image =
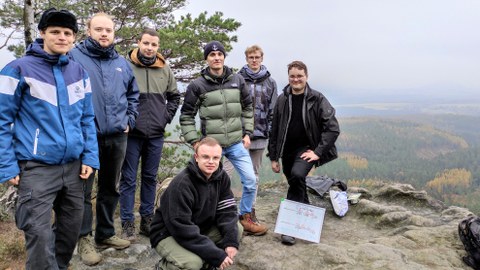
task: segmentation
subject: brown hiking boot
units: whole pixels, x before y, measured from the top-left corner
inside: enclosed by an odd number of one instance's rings
[[[125,248],[129,247],[131,242],[127,240],[121,239],[115,235],[111,237],[100,242],[96,242],[96,244],[97,248],[104,249],[112,247],[116,249],[117,250],[125,249]]]
[[[92,236],[88,235],[86,236],[80,237],[78,243],[78,254],[80,255],[82,262],[86,265],[91,266],[95,265],[100,262],[102,258],[100,254],[95,249]]]
[[[256,223],[252,218],[252,217],[251,213],[246,213],[240,216],[240,222],[244,229],[244,233],[248,235],[252,235],[259,236],[264,235],[268,230],[268,228],[264,225],[261,224],[257,221]]]

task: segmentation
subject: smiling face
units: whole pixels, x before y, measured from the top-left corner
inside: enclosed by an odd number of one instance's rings
[[[292,91],[292,94],[302,94],[305,90],[306,85],[308,77],[307,76],[304,69],[300,69],[296,67],[292,67],[288,72],[289,79],[289,83],[291,87]]]
[[[59,55],[66,54],[72,47],[75,39],[75,35],[72,29],[63,27],[54,26],[50,26],[45,29],[39,32],[44,42],[44,46],[43,48],[45,52],[52,55],[61,54]]]
[[[217,144],[216,145],[200,144],[196,150],[194,157],[200,169],[207,179],[209,179],[215,171],[219,168],[219,164],[222,156],[222,150],[221,146]]]
[[[211,51],[208,55],[206,61],[212,73],[219,76],[223,73],[223,71],[225,56],[221,51]]]
[[[154,36],[147,34],[143,34],[141,38],[138,43],[139,50],[142,55],[148,58],[153,58],[156,54],[159,47],[159,37]]]
[[[114,22],[109,17],[101,15],[93,17],[90,21],[89,26],[87,30],[87,35],[91,37],[99,43],[101,47],[106,48],[113,44],[114,40]]]

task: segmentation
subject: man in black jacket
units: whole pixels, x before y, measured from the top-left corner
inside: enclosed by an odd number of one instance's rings
[[[306,186],[306,176],[314,165],[320,166],[336,158],[337,154],[335,142],[340,132],[334,109],[324,95],[310,88],[307,82],[308,78],[307,66],[302,61],[294,61],[288,65],[289,84],[284,89],[278,98],[275,106],[269,143],[269,157],[271,161],[272,170],[276,173],[280,172],[279,158],[282,158],[283,171],[288,181],[289,187],[287,195],[287,199],[298,202],[309,204]],[[282,243],[292,245],[296,242],[293,237],[282,235]]]
[[[194,157],[183,171],[174,178],[162,195],[160,205],[157,209],[151,225],[150,238],[152,245],[162,258],[158,265],[160,269],[200,269],[206,264],[211,267],[223,269],[233,264],[233,260],[237,253],[239,245],[239,240],[242,233],[242,227],[238,222],[237,208],[233,194],[230,188],[230,179],[221,166],[222,148],[214,138],[206,137],[196,144]]]

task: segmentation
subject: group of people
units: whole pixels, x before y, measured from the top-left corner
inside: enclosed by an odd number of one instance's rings
[[[96,13],[87,21],[87,38],[74,46],[78,26],[76,17],[68,11],[51,8],[42,14],[38,27],[41,36],[28,47],[25,56],[9,63],[0,71],[0,182],[7,182],[18,187],[19,198],[15,216],[17,227],[24,231],[27,251],[26,269],[67,269],[76,245],[83,262],[88,265],[96,265],[102,259],[96,248],[126,249],[136,237],[134,208],[138,166],[141,158],[140,219],[139,233],[149,237],[152,245],[162,258],[158,265],[158,269],[224,269],[233,264],[242,234],[264,235],[269,228],[260,222],[255,213],[255,204],[258,185],[258,172],[266,149],[274,172],[279,173],[282,167],[289,184],[287,199],[309,204],[304,178],[314,165],[321,165],[337,157],[335,141],[340,133],[334,109],[321,93],[309,88],[307,66],[298,60],[288,64],[289,83],[278,96],[276,84],[263,64],[263,50],[254,44],[245,51],[246,64],[238,74],[224,64],[226,53],[224,46],[218,41],[212,41],[203,48],[207,65],[198,77],[188,85],[181,110],[180,122],[183,139],[194,147],[194,154],[187,167],[176,176],[161,197],[160,207],[154,209],[157,172],[163,147],[165,126],[171,122],[179,106],[180,96],[174,76],[163,56],[159,52],[159,35],[155,30],[146,29],[138,36],[138,47],[129,52],[127,58],[120,56],[114,48],[115,26],[112,17],[104,13]],[[238,209],[230,187],[230,176],[221,164],[224,156],[239,174],[242,184],[242,194]],[[93,236],[92,191],[97,170],[96,223]],[[121,237],[117,237],[114,226],[114,213],[119,202],[122,230]],[[293,245],[296,239],[282,234],[282,244]],[[200,120],[200,133],[196,126],[197,114]],[[52,226],[52,209],[55,214]]]

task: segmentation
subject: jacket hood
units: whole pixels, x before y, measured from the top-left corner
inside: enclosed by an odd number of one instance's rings
[[[90,57],[97,58],[110,59],[114,59],[119,57],[118,53],[117,52],[114,48],[113,44],[110,46],[106,48],[101,47],[99,43],[97,41],[90,37],[88,37],[88,38],[82,41],[78,44],[76,46],[81,52]]]
[[[221,162],[219,164],[219,168],[214,172],[210,178],[211,179],[207,179],[205,175],[203,174],[198,166],[197,162],[196,162],[194,157],[192,157],[187,166],[187,168],[190,172],[191,173],[196,176],[197,179],[201,179],[205,182],[207,183],[208,182],[217,181],[221,179],[221,174],[224,173],[223,168],[223,166]]]
[[[69,57],[66,55],[58,55],[60,54],[52,55],[47,53],[43,48],[44,44],[44,40],[40,38],[38,38],[32,43],[28,46],[26,51],[26,55],[29,55],[41,58],[52,65],[58,64],[62,66],[68,64],[69,62]]]
[[[137,48],[130,51],[127,56],[128,60],[131,62],[135,65],[141,67],[146,67],[138,58],[138,53],[139,49]],[[147,67],[154,68],[160,68],[164,67],[166,62],[163,56],[158,52],[156,54],[156,59],[155,63]]]

